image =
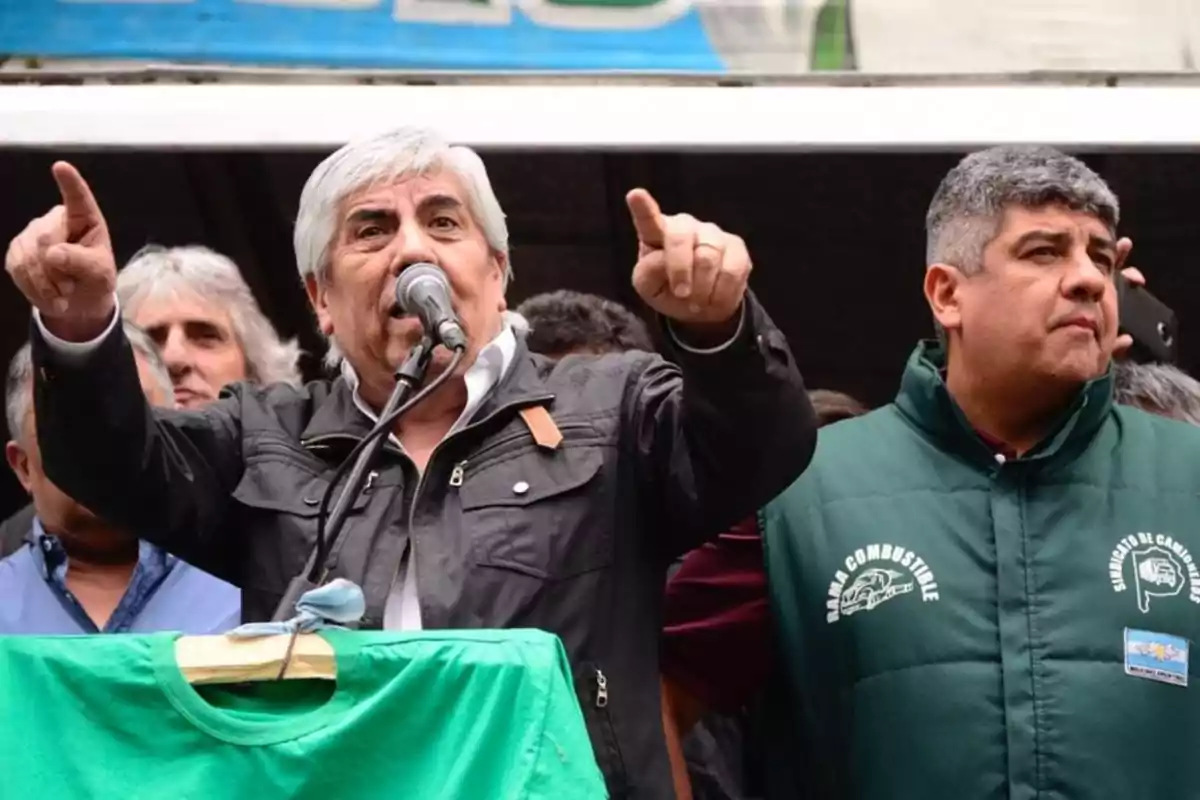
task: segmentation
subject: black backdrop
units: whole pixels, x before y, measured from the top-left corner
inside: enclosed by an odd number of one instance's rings
[[[809,385],[847,391],[875,405],[889,400],[912,343],[931,329],[920,292],[924,248],[923,215],[936,184],[960,155],[952,153],[801,154],[485,152],[493,184],[508,215],[516,280],[509,291],[512,305],[532,294],[560,287],[595,292],[637,306],[629,281],[636,242],[622,201],[625,191],[638,185],[651,189],[667,212],[686,211],[746,237],[756,265],[751,284],[788,337]],[[50,153],[0,150],[0,242],[7,242],[29,220],[58,201],[48,167],[56,157],[72,160],[89,180],[110,222],[119,261],[146,243],[205,243],[238,261],[265,312],[285,336],[298,336],[310,355],[305,365],[312,376],[323,352],[295,272],[290,230],[301,186],[323,153],[141,152]],[[1200,152],[1084,154],[1120,195],[1124,209],[1123,232],[1135,239],[1134,263],[1148,273],[1152,291],[1172,304],[1185,322],[1181,345],[1185,367],[1194,372],[1200,348],[1188,348],[1186,321],[1200,314],[1200,293],[1187,290],[1200,238]],[[0,280],[0,355],[6,363],[27,333],[28,309],[8,280]],[[0,482],[0,514],[21,503],[19,488],[5,469]]]

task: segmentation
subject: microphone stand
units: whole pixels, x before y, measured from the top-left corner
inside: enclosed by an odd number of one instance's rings
[[[387,435],[379,435],[367,444],[358,456],[330,513],[323,540],[319,542],[304,571],[292,580],[273,617],[273,621],[286,621],[294,616],[296,603],[304,593],[324,583],[328,576],[328,555],[334,548],[354,500],[363,489],[371,465],[386,439]],[[404,404],[424,379],[435,347],[433,340],[426,335],[412,350],[395,374],[396,386],[379,416],[382,421]],[[313,580],[319,570],[319,578]]]

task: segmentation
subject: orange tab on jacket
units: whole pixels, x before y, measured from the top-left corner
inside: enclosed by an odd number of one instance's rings
[[[542,406],[532,406],[523,409],[519,412],[537,445],[542,448],[549,450],[556,450],[563,440],[562,433],[547,410]]]

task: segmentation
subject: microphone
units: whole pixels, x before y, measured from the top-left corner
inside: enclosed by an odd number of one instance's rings
[[[396,303],[403,313],[416,315],[420,320],[427,334],[436,341],[453,350],[467,348],[467,338],[452,306],[449,282],[444,272],[434,264],[418,263],[403,269],[395,285]]]

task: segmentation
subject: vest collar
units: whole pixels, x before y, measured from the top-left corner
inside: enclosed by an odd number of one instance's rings
[[[995,464],[995,449],[975,431],[949,392],[943,377],[946,361],[945,349],[935,340],[924,340],[917,345],[906,365],[896,403],[902,415],[942,448],[956,452],[973,462]],[[1045,438],[1019,459],[1023,461],[1046,460],[1075,455],[1089,444],[1112,408],[1112,365],[1105,374],[1085,384]]]

